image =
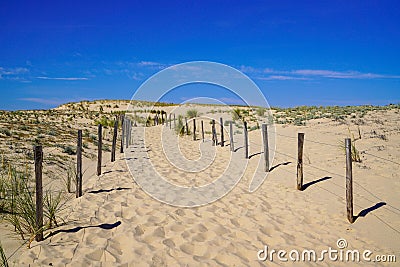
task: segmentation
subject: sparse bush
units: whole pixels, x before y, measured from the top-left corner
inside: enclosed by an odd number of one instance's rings
[[[178,135],[184,135],[185,131],[185,126],[183,121],[183,117],[180,115],[179,114],[177,121],[176,129],[175,130]]]
[[[4,267],[8,267],[9,265],[8,266],[8,261],[2,246],[1,241],[0,244],[0,266]]]
[[[242,109],[236,108],[231,111],[232,115],[232,118],[234,121],[238,120],[242,120],[243,118],[241,110]]]
[[[9,129],[5,128],[0,128],[0,133],[1,133],[7,136],[11,136],[11,131]]]
[[[195,109],[189,109],[186,114],[188,118],[194,118],[199,116],[199,114],[197,110]]]
[[[68,145],[70,146],[65,146],[63,150],[63,153],[67,153],[69,155],[76,155],[76,149],[72,146]]]
[[[261,117],[264,116],[266,109],[265,108],[259,107],[258,109],[257,107],[256,114]]]

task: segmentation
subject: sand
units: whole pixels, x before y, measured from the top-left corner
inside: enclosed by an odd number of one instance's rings
[[[81,198],[70,201],[70,207],[66,210],[67,224],[46,232],[44,242],[32,242],[31,249],[23,250],[20,256],[11,258],[19,266],[238,266],[277,266],[283,263],[276,258],[259,261],[256,253],[267,245],[269,249],[292,251],[308,249],[319,251],[330,248],[337,249],[337,240],[343,238],[348,242],[347,249],[370,250],[375,254],[394,254],[399,262],[400,235],[399,164],[400,153],[399,114],[391,110],[385,113],[370,115],[371,122],[361,126],[362,139],[357,141],[358,148],[361,152],[362,162],[353,164],[354,188],[354,213],[362,215],[352,225],[347,221],[345,197],[345,158],[338,142],[348,136],[348,126],[325,119],[310,121],[304,126],[277,125],[276,152],[271,171],[267,178],[255,192],[249,192],[249,185],[262,157],[260,131],[249,132],[251,159],[244,159],[243,147],[231,154],[229,145],[222,147],[212,147],[208,134],[204,143],[200,140],[193,141],[191,136],[184,136],[176,140],[181,148],[181,154],[174,150],[166,156],[163,152],[160,140],[161,133],[172,136],[166,126],[149,127],[140,139],[142,129],[134,127],[132,144],[124,155],[117,152],[117,159],[114,163],[106,162],[101,176],[89,175],[84,182],[84,194]],[[233,159],[234,163],[230,175],[244,170],[244,176],[228,194],[208,205],[188,208],[171,206],[156,200],[144,192],[134,180],[129,169],[145,180],[153,175],[151,165],[171,182],[184,186],[200,186],[211,182],[223,174]],[[304,183],[307,187],[302,192],[296,189],[297,132],[305,132]],[[180,164],[200,158],[211,161],[208,165],[194,164],[191,168],[205,169],[198,173],[188,173],[179,169]],[[322,262],[293,262],[289,260],[285,265],[317,266],[321,265],[348,266],[347,262],[336,262],[326,259]],[[385,132],[387,140],[374,137],[373,130]],[[235,145],[240,148],[242,139],[239,133],[235,138]],[[371,121],[379,119],[383,121],[384,126]],[[352,125],[350,130],[355,132],[357,128]],[[378,266],[377,261],[369,265]]]

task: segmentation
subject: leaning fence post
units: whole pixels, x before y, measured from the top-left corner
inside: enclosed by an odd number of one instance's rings
[[[244,142],[245,154],[245,158],[247,159],[249,158],[248,151],[248,137],[247,122],[245,121],[243,121],[244,135]]]
[[[201,126],[202,138],[202,142],[204,142],[204,130],[203,119],[201,122]]]
[[[269,172],[269,148],[268,137],[267,124],[262,124],[262,132],[264,148],[264,163],[265,171],[268,172]]]
[[[114,129],[112,143],[111,160],[111,162],[114,162],[115,160],[116,141],[117,137],[118,125],[118,120],[115,120],[114,125]]]
[[[124,137],[126,134],[124,126],[125,128],[125,121],[124,114],[122,114],[121,117],[121,126],[122,130],[121,137],[121,142],[120,153],[123,153],[124,151]]]
[[[297,188],[298,190],[302,190],[303,188],[303,151],[304,137],[304,133],[298,133],[298,151],[297,170]]]
[[[36,193],[36,230],[38,231],[35,237],[36,241],[42,241],[43,239],[43,198],[42,175],[42,165],[43,157],[42,146],[35,146],[34,149],[35,167],[35,171]]]
[[[221,137],[221,147],[224,147],[224,133],[223,120],[221,116],[220,121]]]
[[[169,128],[172,129],[171,115],[171,112],[169,115]]]
[[[101,174],[102,155],[102,126],[100,123],[98,126],[98,154],[97,171],[97,176],[100,176]]]
[[[196,138],[196,126],[195,119],[193,119],[193,139],[195,142]]]
[[[78,130],[77,149],[77,153],[76,151],[77,157],[77,168],[76,187],[76,196],[77,198],[81,196],[82,196],[82,130]]]
[[[233,153],[234,152],[234,148],[233,133],[233,123],[234,122],[230,121],[230,149]]]
[[[354,223],[353,208],[353,198],[352,177],[352,164],[351,145],[351,141],[350,137],[345,139],[346,157],[346,193],[347,213],[347,217],[350,223]]]

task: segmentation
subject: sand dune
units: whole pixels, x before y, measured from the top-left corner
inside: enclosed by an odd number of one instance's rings
[[[362,154],[363,162],[354,165],[354,179],[358,184],[354,184],[355,214],[372,207],[371,211],[364,211],[354,224],[348,224],[345,212],[345,199],[344,157],[337,145],[337,141],[346,137],[346,126],[327,121],[319,122],[315,121],[303,127],[277,126],[277,151],[273,164],[273,169],[264,183],[253,193],[248,192],[249,182],[257,168],[258,161],[263,154],[258,154],[259,131],[250,132],[250,155],[257,154],[246,161],[242,156],[243,151],[237,150],[239,164],[248,163],[243,178],[229,194],[211,204],[192,208],[175,207],[158,201],[146,194],[135,182],[127,168],[141,168],[143,175],[149,175],[146,163],[152,165],[157,171],[168,177],[169,181],[183,185],[199,185],[210,182],[224,172],[231,158],[229,147],[212,147],[210,142],[193,141],[187,135],[177,141],[186,145],[184,155],[193,151],[190,159],[197,159],[203,155],[207,159],[212,159],[210,165],[203,172],[187,173],[168,162],[156,137],[160,135],[163,125],[146,129],[146,143],[138,137],[138,127],[133,133],[133,143],[125,154],[120,154],[115,163],[108,163],[101,177],[91,176],[85,182],[84,196],[72,201],[68,217],[68,224],[53,230],[43,242],[32,242],[32,248],[24,252],[18,260],[19,265],[41,266],[46,265],[65,266],[270,266],[283,264],[276,258],[265,262],[257,260],[257,252],[268,245],[269,249],[299,250],[310,249],[321,251],[330,247],[337,249],[336,241],[340,238],[346,239],[349,249],[370,250],[377,254],[397,254],[400,246],[400,217],[398,193],[400,186],[398,180],[399,166],[382,161],[367,154]],[[399,132],[393,132],[383,144],[386,149],[378,152],[373,149],[381,141],[366,137],[359,142],[360,149],[387,158],[399,159]],[[306,190],[298,191],[295,186],[297,131],[305,132],[305,180]],[[293,262],[289,260],[288,265],[327,265],[344,266],[350,263],[329,261],[319,262]],[[391,119],[387,124],[388,130],[397,127],[398,114],[392,114]],[[379,202],[386,202],[384,206],[373,209]],[[365,133],[374,125],[362,127]],[[322,145],[311,141],[319,141],[333,146]]]

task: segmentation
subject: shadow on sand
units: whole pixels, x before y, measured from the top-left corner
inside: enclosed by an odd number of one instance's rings
[[[126,190],[133,189],[131,188],[125,188],[119,187],[117,188],[107,189],[93,190],[88,192],[88,193],[95,194],[107,192],[117,191]]]
[[[355,221],[360,217],[364,217],[369,213],[381,207],[386,205],[386,202],[379,202],[374,205],[361,211],[360,211],[358,215],[354,216],[354,221]]]
[[[333,177],[325,176],[327,177],[323,177],[319,179],[309,182],[305,184],[303,184],[302,189],[303,190],[307,189],[309,186],[310,188],[310,186],[323,181],[327,180],[332,178]]]
[[[121,226],[121,221],[118,221],[112,224],[108,224],[106,223],[97,225],[85,226],[79,226],[74,228],[68,229],[57,230],[53,232],[52,232],[47,236],[44,238],[46,239],[60,233],[76,233],[83,229],[92,228],[98,228],[106,230],[110,230],[119,226],[120,224]]]

